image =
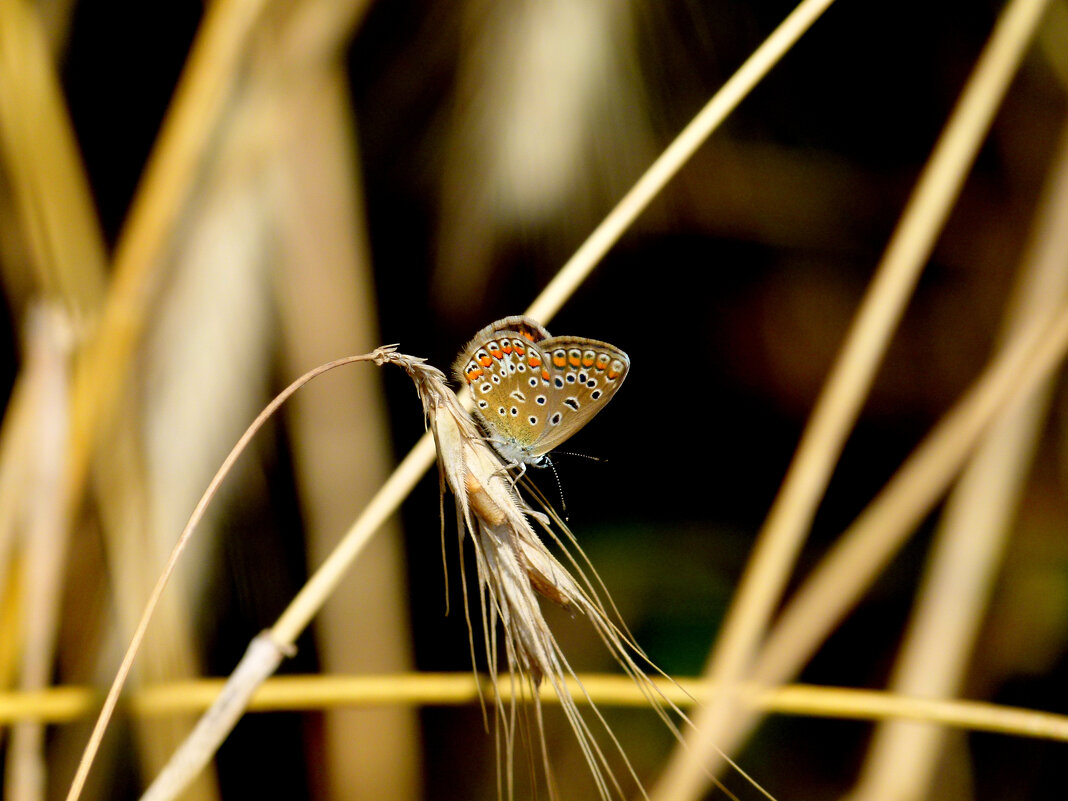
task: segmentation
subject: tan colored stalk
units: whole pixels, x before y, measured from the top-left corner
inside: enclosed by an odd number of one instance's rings
[[[1068,716],[972,701],[909,698],[887,692],[801,685],[790,685],[772,688],[746,688],[755,708],[767,713],[859,720],[908,719],[969,730],[1068,742]],[[478,701],[480,690],[485,695],[485,679],[466,672],[374,675],[313,675],[272,677],[263,682],[249,700],[248,711],[302,711],[354,705],[415,704],[433,706],[464,706]],[[44,723],[67,723],[86,717],[96,709],[99,695],[92,688],[67,686],[32,692],[0,693],[0,725],[32,720]],[[224,679],[200,679],[141,687],[130,693],[128,707],[134,715],[152,717],[202,711],[211,706],[226,683]],[[594,704],[647,709],[648,698],[631,678],[617,674],[577,674],[577,680],[568,678],[565,685],[578,705]],[[716,687],[703,678],[651,679],[665,699],[683,708],[714,700]],[[541,701],[551,704],[559,700],[547,684],[540,689]],[[500,698],[510,701],[512,688],[506,682],[500,685]]]
[[[106,253],[87,179],[44,31],[41,27],[37,7],[23,0],[0,3],[0,137],[5,173],[9,177],[21,230],[29,246],[32,277],[15,273],[14,265],[5,265],[8,290],[21,288],[23,292],[44,293],[49,300],[63,305],[78,333],[83,333],[95,319],[104,295]]]
[[[45,688],[52,678],[67,539],[67,532],[61,515],[63,490],[63,458],[67,446],[70,354],[73,342],[65,313],[55,308],[36,308],[30,319],[26,368],[33,412],[31,424],[32,440],[26,472],[26,494],[18,500],[23,516],[21,601],[19,687],[32,690]],[[7,801],[36,801],[45,796],[44,725],[29,720],[14,727],[6,757],[4,796]]]
[[[1014,0],[1002,14],[918,182],[866,294],[845,343],[820,396],[779,493],[759,535],[751,559],[704,674],[727,684],[738,681],[751,665],[756,649],[780,600],[805,535],[893,331],[983,139],[998,105],[1030,42],[1047,0]],[[705,766],[721,743],[712,736],[731,715],[728,696],[718,703],[699,712],[695,721],[697,729],[685,748],[677,747],[652,798],[677,800],[698,797],[708,780]]]
[[[1001,560],[1039,436],[1046,419],[1053,387],[1048,378],[1030,400],[998,421],[970,461],[950,497],[935,538],[929,563],[889,687],[902,696],[925,698],[953,698],[960,693],[980,625],[984,619]],[[1068,293],[1068,135],[1062,134],[1059,158],[1051,171],[1046,195],[1038,213],[1031,258],[1025,259],[1016,295],[1008,310],[1007,328],[1010,334],[1020,331],[1028,317],[1049,315]],[[942,752],[943,730],[935,726],[894,721],[878,728],[856,787],[850,797],[855,801],[914,800],[926,797]]]
[[[341,366],[359,361],[377,360],[381,351],[375,353],[346,357],[317,367],[297,379],[271,401],[256,418],[232,449],[209,484],[177,541],[165,567],[152,591],[122,662],[119,667],[84,752],[67,797],[68,801],[78,798],[111,716],[113,712],[153,613],[185,547],[211,501],[235,462],[261,427],[296,390],[319,375]],[[283,649],[277,649],[280,657]]]
[[[78,365],[74,385],[71,453],[67,462],[72,501],[81,498],[94,440],[116,407],[131,360],[146,321],[152,295],[161,277],[160,261],[191,190],[238,75],[250,36],[267,0],[218,0],[208,5],[201,27],[123,228],[113,258],[112,279],[99,328]]]
[[[755,707],[767,713],[867,720],[908,718],[976,731],[987,731],[1019,736],[1068,741],[1068,716],[970,701],[907,698],[892,693],[836,688],[793,685],[775,688],[753,688],[752,696]],[[327,675],[275,677],[265,682],[250,700],[250,710],[300,710],[352,704],[390,704],[467,705],[478,701],[480,688],[485,692],[485,681],[469,674],[442,674],[422,673],[403,675],[331,676]],[[219,693],[224,680],[210,679],[136,691],[130,701],[137,714],[154,715],[207,708]],[[630,677],[617,674],[579,674],[577,680],[569,678],[565,682],[576,703],[648,709],[648,698]],[[713,700],[717,689],[703,679],[694,677],[675,680],[651,679],[664,698],[683,708]],[[547,703],[559,702],[551,685],[540,687],[540,698]],[[512,685],[502,682],[498,688],[502,699],[511,700]],[[81,700],[82,714],[89,709],[90,697],[87,692]]]
[[[20,232],[29,247],[29,259],[10,260],[5,284],[17,309],[23,296],[42,296],[65,311],[76,343],[92,337],[103,305],[107,280],[105,247],[76,140],[37,7],[20,0],[0,5],[0,35],[4,41],[0,63],[0,128],[6,172],[10,176]],[[150,587],[142,569],[156,560],[143,558],[123,559],[122,555],[144,547],[145,520],[133,521],[143,507],[141,491],[144,485],[137,461],[128,458],[137,435],[137,419],[127,414],[112,428],[112,444],[95,464],[96,496],[118,609],[135,615]],[[38,682],[40,674],[52,675],[51,646],[44,647],[61,627],[46,617],[57,609],[58,600],[47,597],[46,588],[60,590],[66,565],[67,539],[74,517],[58,524],[63,533],[46,545],[43,537],[31,536],[23,549],[35,563],[44,554],[55,577],[35,573],[35,579],[23,585],[32,596],[33,624],[42,630],[24,637],[37,654],[23,653],[22,660],[35,666],[24,674],[24,681]],[[172,607],[163,619],[146,660],[147,674],[159,681],[185,674],[156,670],[163,664],[172,670],[190,655],[188,632],[167,628],[176,618]],[[24,745],[31,741],[43,747],[43,737],[22,726],[15,737],[18,745],[9,752],[8,785],[13,796],[28,785],[19,778],[35,770],[31,765],[44,759]],[[151,734],[140,730],[138,742],[146,770],[153,770],[152,749],[172,751],[167,733],[181,721],[153,722]],[[79,491],[69,483],[52,497],[53,506],[72,516],[76,503],[70,494]],[[77,573],[67,591],[78,593],[91,578]],[[122,601],[136,598],[133,606]]]

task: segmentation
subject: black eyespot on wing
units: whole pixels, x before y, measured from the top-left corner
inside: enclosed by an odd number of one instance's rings
[[[580,404],[578,400],[573,397],[569,397],[563,401],[564,405],[565,405],[576,411],[580,408]]]
[[[564,386],[564,381],[560,376],[556,376],[554,380],[554,384],[558,389],[562,389]]]
[[[543,395],[538,395],[535,399],[536,404],[544,406],[547,402],[547,397]]]
[[[561,412],[555,412],[549,419],[550,425],[558,425],[562,418]]]
[[[602,396],[602,391],[596,388],[591,394],[591,399],[597,400]]]

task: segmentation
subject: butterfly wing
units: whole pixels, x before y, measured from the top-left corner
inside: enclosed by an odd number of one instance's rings
[[[629,358],[625,352],[608,343],[579,337],[562,336],[549,338],[538,343],[546,369],[541,375],[540,393],[535,394],[535,404],[541,406],[540,398],[545,397],[545,423],[530,449],[531,455],[540,456],[557,447],[579,430],[608,403],[623,383],[630,368]]]
[[[492,444],[510,462],[531,462],[530,447],[542,434],[547,425],[543,407],[547,404],[543,392],[540,406],[535,399],[535,391],[550,380],[544,365],[544,357],[533,341],[548,338],[548,332],[534,321],[523,317],[511,317],[497,322],[479,332],[453,366],[460,381],[468,386],[475,402],[475,412],[484,423]]]

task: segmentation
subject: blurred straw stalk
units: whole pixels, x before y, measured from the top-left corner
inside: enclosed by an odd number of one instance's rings
[[[358,176],[342,50],[365,5],[361,2],[276,4],[224,2],[211,5],[117,248],[109,297],[105,297],[104,245],[36,8],[19,0],[0,8],[3,62],[0,83],[4,167],[12,200],[4,221],[6,283],[17,311],[42,296],[65,309],[85,354],[75,402],[74,461],[69,467],[71,506],[57,527],[70,526],[79,544],[68,567],[62,539],[44,549],[52,561],[48,581],[4,582],[3,587],[49,591],[53,608],[63,595],[82,610],[74,619],[91,628],[58,645],[70,680],[110,672],[166,551],[220,458],[267,396],[272,349],[281,346],[285,372],[354,350],[378,339],[371,282],[362,235]],[[290,429],[312,562],[322,554],[378,483],[390,460],[375,382],[339,375],[328,385],[311,390],[290,413]],[[323,668],[352,672],[405,670],[409,663],[401,561],[396,533],[380,538],[350,588],[322,618]],[[417,749],[411,712],[388,710],[331,712],[327,719],[328,775],[338,798],[418,797]],[[170,590],[135,671],[139,680],[159,681],[201,673],[198,641],[182,611],[208,601],[219,548],[204,531],[177,586]],[[43,740],[37,734],[32,747],[8,749],[7,798],[30,800],[43,794]],[[77,503],[82,475],[77,466],[100,425],[109,432],[93,463],[93,500],[105,550],[94,555],[92,529]],[[179,720],[139,724],[146,773],[153,774],[186,728]],[[38,619],[21,639],[45,672],[22,670],[23,687],[47,681],[58,618]],[[10,532],[35,527],[9,518],[0,575],[12,579],[16,563],[30,570],[24,537],[15,542]],[[62,784],[84,734],[76,728],[50,756],[50,777]],[[100,604],[85,604],[107,587],[118,615],[117,631],[88,614]],[[33,428],[33,419],[11,415],[4,419],[8,451],[26,438],[9,427]],[[7,457],[0,486],[16,485],[27,462]],[[45,608],[31,593],[18,604],[25,614]],[[215,797],[210,779],[188,797]]]

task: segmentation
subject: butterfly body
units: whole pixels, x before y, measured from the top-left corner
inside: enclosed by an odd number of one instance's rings
[[[456,361],[455,367],[459,380],[468,387],[475,402],[475,411],[489,435],[489,441],[509,465],[546,466],[548,453],[575,433],[603,408],[619,389],[629,370],[630,360],[623,351],[605,342],[574,336],[551,336],[547,330],[531,318],[515,316],[502,319],[481,330],[470,342]]]

